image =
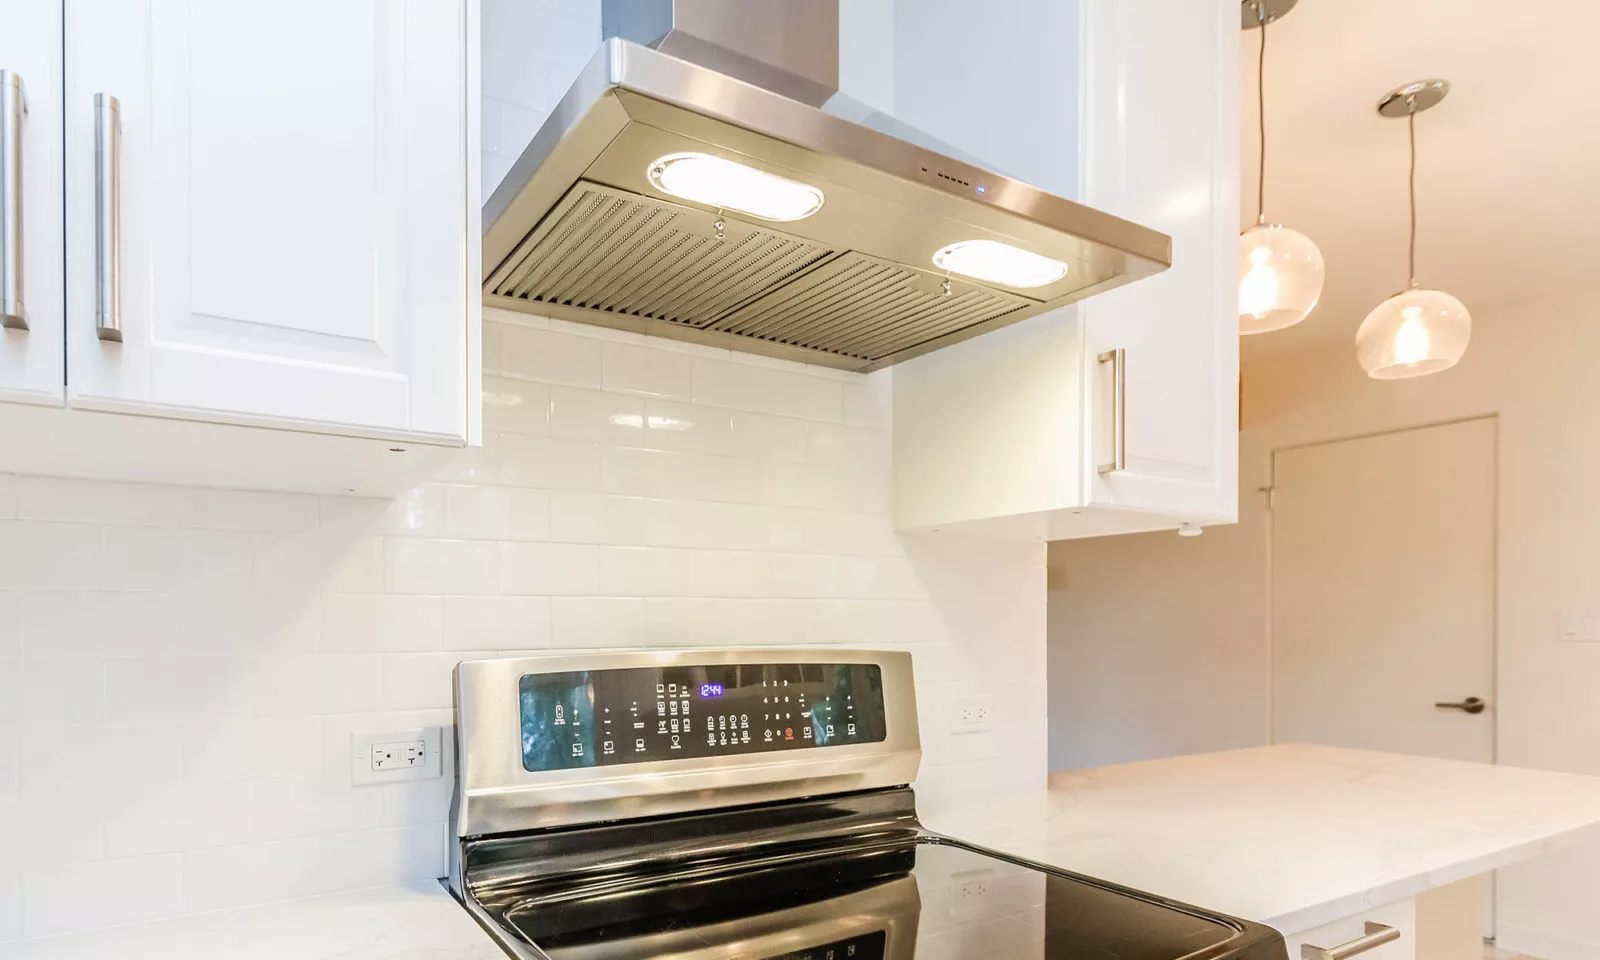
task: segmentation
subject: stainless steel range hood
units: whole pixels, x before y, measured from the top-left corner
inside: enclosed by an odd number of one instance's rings
[[[837,93],[838,0],[605,0],[603,44],[485,205],[484,295],[490,305],[856,370],[877,369],[1160,271],[1170,265],[1170,239],[1165,235],[1046,192],[983,168]],[[729,199],[720,207],[664,191],[663,158],[702,154],[755,170],[820,192],[820,208],[803,218],[779,221],[744,213]],[[936,251],[969,241],[988,241],[1049,259],[1030,278],[981,279],[935,265]],[[729,178],[714,176],[696,182],[721,190]]]

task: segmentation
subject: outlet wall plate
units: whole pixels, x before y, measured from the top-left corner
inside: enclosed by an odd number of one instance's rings
[[[442,728],[436,726],[416,729],[373,733],[355,732],[351,734],[350,753],[350,772],[352,785],[380,784],[434,779],[442,776]]]

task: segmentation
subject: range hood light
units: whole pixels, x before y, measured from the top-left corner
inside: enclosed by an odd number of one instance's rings
[[[660,157],[650,164],[647,173],[650,183],[664,193],[716,208],[736,211],[771,221],[796,221],[812,216],[820,210],[824,201],[824,193],[815,187],[770,174],[746,165],[703,153],[678,153]]]
[[[1031,288],[1045,286],[1063,278],[1069,270],[1066,263],[996,241],[980,239],[957,242],[941,249],[932,256],[934,264],[944,270],[992,283],[1018,288]]]

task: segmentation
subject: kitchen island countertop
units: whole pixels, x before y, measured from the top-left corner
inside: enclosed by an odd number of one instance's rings
[[[1274,926],[1288,935],[1600,835],[1600,777],[1298,744],[1285,744],[1072,771],[1051,776],[1049,789],[922,811],[924,824],[935,831],[1019,856]]]

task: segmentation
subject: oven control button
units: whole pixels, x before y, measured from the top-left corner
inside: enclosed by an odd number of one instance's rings
[[[681,749],[680,739],[679,735],[673,735],[671,738],[671,749]]]
[[[657,701],[657,710],[658,716],[664,716],[666,712],[665,701]]]
[[[856,733],[856,725],[852,723],[847,725],[846,730],[846,734],[849,736],[854,736]]]
[[[765,741],[770,743],[773,738],[773,731],[769,729],[764,731],[764,737]]]
[[[750,735],[748,730],[741,732],[741,743],[750,743]]]
[[[635,747],[636,752],[646,752],[646,743],[644,739],[641,738],[636,740]]]
[[[707,736],[707,740],[708,746],[715,745],[716,741],[716,734],[713,732],[708,732]]]
[[[584,745],[581,743],[574,743],[572,746],[572,756],[576,757],[580,757],[584,755]]]
[[[612,755],[615,753],[614,742],[609,740],[603,742],[603,754],[608,755]]]

